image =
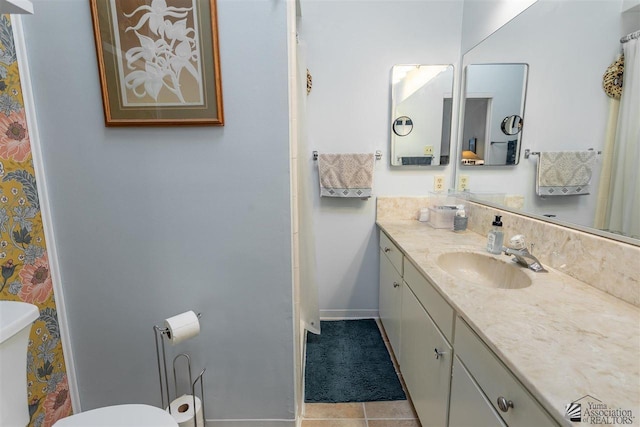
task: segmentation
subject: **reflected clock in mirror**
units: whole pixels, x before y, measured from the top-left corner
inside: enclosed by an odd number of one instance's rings
[[[528,64],[471,64],[465,68],[465,85],[463,115],[463,126],[460,164],[473,166],[486,165],[494,166],[503,165],[514,165],[518,163],[521,144],[528,68]]]
[[[391,92],[392,96],[391,127],[391,166],[429,166],[448,165],[451,142],[452,101],[453,83],[453,64],[446,65],[397,65],[392,68]]]
[[[393,125],[393,130],[394,134],[401,137],[409,135],[413,129],[413,122],[410,117],[402,116],[395,119]]]
[[[517,115],[512,115],[504,118],[501,124],[501,128],[502,132],[506,135],[515,135],[519,133],[522,129],[523,122],[521,117]]]

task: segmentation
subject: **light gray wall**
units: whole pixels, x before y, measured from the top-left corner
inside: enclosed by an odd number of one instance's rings
[[[463,52],[468,51],[534,3],[539,0],[464,0],[463,24],[462,31],[461,47]]]
[[[383,151],[383,160],[376,162],[374,177],[374,192],[376,196],[395,195],[423,195],[432,190],[434,175],[446,175],[446,186],[451,183],[452,166],[428,168],[393,168],[389,165],[391,124],[390,109],[392,66],[396,64],[454,64],[456,75],[459,60],[463,1],[405,1],[393,0],[341,1],[305,0],[302,4],[302,17],[299,27],[300,39],[307,44],[307,65],[313,77],[313,88],[307,102],[308,114],[309,149],[321,152],[366,152]],[[322,315],[334,316],[378,313],[378,239],[375,224],[375,197],[367,201],[321,198],[315,193],[314,208],[320,306]],[[318,188],[317,173],[312,188]],[[311,158],[311,153],[299,153],[299,155]],[[458,89],[456,85],[454,92],[457,99]]]
[[[175,314],[192,309],[203,313],[201,335],[176,348],[193,354],[194,369],[206,366],[207,416],[216,419],[294,419],[293,340],[290,244],[290,217],[286,16],[285,0],[218,0],[222,73],[226,122],[225,127],[105,128],[89,4],[87,0],[35,0],[36,14],[23,19],[53,218],[83,409],[128,402],[160,404],[152,326]]]

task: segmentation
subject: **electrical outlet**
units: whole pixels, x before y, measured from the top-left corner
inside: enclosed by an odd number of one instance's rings
[[[434,191],[439,192],[440,192],[444,191],[445,187],[445,179],[443,175],[437,175],[435,176],[434,177]]]
[[[458,187],[458,191],[464,191],[469,189],[469,176],[467,175],[460,175],[459,178]]]
[[[424,148],[424,155],[433,155],[433,146],[431,145],[425,145]]]

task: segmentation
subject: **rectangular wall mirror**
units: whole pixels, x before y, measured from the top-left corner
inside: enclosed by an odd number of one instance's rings
[[[518,164],[521,144],[528,69],[528,64],[470,64],[465,67],[465,80],[463,116],[463,128],[461,144],[462,149],[460,163],[466,166],[476,166],[487,165],[494,166]]]
[[[615,175],[636,174],[638,161],[615,163],[617,125],[616,102],[603,90],[603,76],[627,44],[619,40],[638,29],[638,10],[623,0],[594,0],[590,1],[538,1],[465,54],[462,60],[463,65],[494,63],[528,63],[528,84],[521,151],[528,149],[533,152],[584,151],[591,149],[602,154],[596,157],[590,182],[590,194],[558,197],[540,197],[535,190],[539,156],[533,155],[526,159],[522,153],[519,167],[483,168],[463,167],[455,169],[458,176],[465,175],[468,190],[475,195],[475,199],[538,218],[640,246],[640,210],[615,204],[610,190],[614,188],[623,189],[623,203],[630,203],[638,192],[638,184],[615,185]],[[620,218],[629,220],[629,226],[611,221]],[[634,77],[624,76],[625,83]]]
[[[449,161],[451,141],[453,79],[454,65],[417,65],[397,65],[392,68],[391,90],[392,94],[391,123],[391,166],[432,166],[447,165]]]

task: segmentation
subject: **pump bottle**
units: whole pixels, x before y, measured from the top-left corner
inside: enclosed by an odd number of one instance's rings
[[[492,224],[493,228],[488,234],[487,243],[487,252],[494,254],[501,254],[502,250],[504,238],[504,234],[502,230],[502,224],[500,215],[496,215],[494,220]]]

